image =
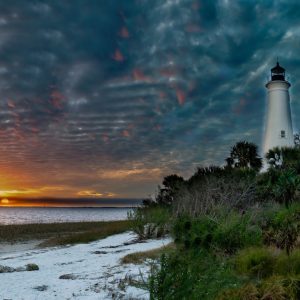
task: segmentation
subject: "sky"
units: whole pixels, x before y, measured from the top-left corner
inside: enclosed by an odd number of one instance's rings
[[[188,178],[199,165],[222,164],[233,144],[241,140],[254,141],[261,149],[266,103],[266,83],[277,58],[286,69],[291,85],[292,112],[295,132],[299,123],[300,67],[300,22],[299,18],[300,2],[296,0],[231,1],[227,0],[111,0],[107,1],[91,0],[25,0],[0,0],[0,197],[19,197],[113,198],[144,198],[154,193],[164,176],[175,173]]]

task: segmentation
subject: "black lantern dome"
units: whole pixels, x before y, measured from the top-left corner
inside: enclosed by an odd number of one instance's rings
[[[276,66],[271,69],[271,80],[274,81],[280,80],[281,81],[285,81],[285,69],[279,65],[279,62],[277,62]]]

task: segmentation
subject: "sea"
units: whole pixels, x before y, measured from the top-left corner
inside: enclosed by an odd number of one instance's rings
[[[67,222],[96,221],[108,221],[125,220],[129,211],[133,208],[115,208],[93,207],[0,207],[0,225],[19,224],[44,223]]]

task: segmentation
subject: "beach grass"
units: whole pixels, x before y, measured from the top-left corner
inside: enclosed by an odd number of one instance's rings
[[[52,246],[70,244],[85,243],[104,238],[110,235],[124,232],[130,230],[131,222],[127,220],[121,220],[123,221],[89,222],[57,223],[43,224],[33,224],[11,225],[0,225],[0,242],[10,242],[12,243],[20,241],[35,240],[45,240],[41,244],[41,246]]]
[[[125,256],[121,259],[121,263],[124,264],[141,264],[147,259],[155,260],[160,258],[162,254],[166,254],[171,252],[175,250],[175,246],[173,242],[159,248],[147,251],[139,252],[132,253]]]

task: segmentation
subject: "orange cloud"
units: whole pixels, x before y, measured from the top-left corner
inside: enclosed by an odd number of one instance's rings
[[[43,192],[56,191],[61,191],[65,189],[64,187],[60,186],[45,186],[43,187],[38,188],[34,188],[14,189],[10,189],[0,190],[0,197],[7,197],[18,196],[37,195],[45,193]]]
[[[77,196],[86,197],[91,197],[95,198],[104,197],[113,197],[117,195],[115,194],[110,192],[106,193],[102,193],[92,190],[85,190],[77,192]]]
[[[158,168],[146,169],[148,168],[138,168],[134,169],[130,169],[112,170],[106,171],[102,173],[98,174],[101,179],[123,179],[136,176],[143,178],[141,179],[154,178],[158,178],[161,174],[161,170]]]

